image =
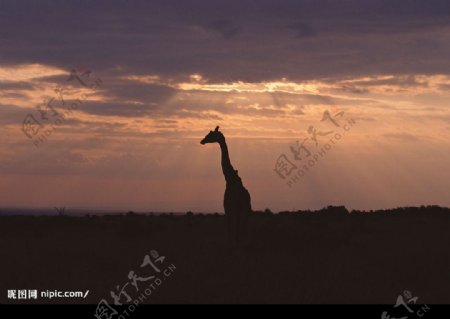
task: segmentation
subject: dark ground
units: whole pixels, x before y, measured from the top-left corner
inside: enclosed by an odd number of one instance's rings
[[[167,279],[160,272],[159,277],[166,280],[145,299],[147,303],[378,303],[394,305],[399,294],[407,290],[419,298],[418,303],[450,303],[450,209],[434,207],[410,208],[371,213],[353,212],[349,215],[344,208],[329,208],[319,212],[283,213],[276,215],[260,212],[252,215],[248,240],[238,250],[228,247],[224,216],[214,215],[152,216],[139,215],[70,217],[66,216],[0,216],[0,303],[16,303],[20,301],[7,299],[7,289],[70,290],[90,290],[86,299],[73,298],[37,299],[28,303],[86,303],[97,304],[102,298],[113,304],[109,291],[128,282],[128,273],[133,269],[140,278],[151,275],[149,267],[140,268],[144,256],[154,249],[166,257],[159,269],[163,269],[173,264],[176,268]],[[146,290],[147,282],[138,282],[139,292],[130,284],[126,290],[133,300]]]

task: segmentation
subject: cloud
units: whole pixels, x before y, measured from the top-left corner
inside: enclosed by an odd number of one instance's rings
[[[392,172],[405,172],[405,179],[397,178],[399,188],[410,194],[410,172],[415,170],[430,186],[440,177],[445,190],[450,179],[441,175],[447,165],[448,143],[450,64],[449,56],[450,26],[450,8],[448,1],[326,0],[266,0],[106,1],[78,2],[41,0],[37,1],[2,1],[0,5],[0,40],[2,44],[0,71],[0,129],[2,133],[0,171],[4,174],[29,174],[59,177],[53,189],[61,196],[79,197],[79,203],[85,204],[86,196],[100,193],[86,177],[121,176],[117,189],[107,189],[104,199],[121,196],[124,188],[136,193],[132,178],[145,178],[154,183],[150,192],[143,190],[142,203],[180,185],[180,193],[197,200],[192,182],[201,179],[207,185],[223,186],[218,158],[218,149],[204,148],[199,152],[199,139],[218,124],[226,134],[236,167],[251,178],[245,179],[253,186],[255,202],[298,203],[298,192],[293,191],[290,198],[273,171],[274,160],[282,153],[289,154],[289,146],[305,134],[306,127],[317,124],[334,128],[332,123],[319,122],[325,110],[345,110],[344,116],[356,119],[357,125],[329,154],[329,162],[309,175],[298,191],[322,203],[317,197],[331,198],[340,192],[348,192],[348,203],[376,205],[395,194],[384,182],[393,176]],[[84,64],[103,80],[102,88],[90,94],[38,150],[19,129],[27,112],[37,112],[35,107],[45,95],[55,96],[55,84],[68,89],[67,104],[77,98],[81,89],[76,83],[67,81],[69,71],[77,64]],[[56,197],[48,188],[50,178],[44,181],[41,195],[49,196],[45,203],[34,191],[24,192],[23,185],[39,185],[36,181],[19,176],[13,193],[8,182],[2,192],[4,200],[15,194],[20,203],[33,193],[39,203],[49,204]],[[360,180],[378,180],[367,198],[360,191]],[[386,171],[394,152],[401,154],[411,167],[395,163]],[[425,170],[422,161],[431,153],[438,154],[436,162]],[[66,181],[75,193],[63,191],[60,185]],[[421,199],[435,195],[423,191]],[[416,153],[420,146],[428,152]],[[342,189],[342,180],[350,184]]]
[[[108,79],[105,79],[106,85],[103,84],[102,93],[110,99],[113,99],[119,101],[131,101],[143,103],[150,105],[157,105],[173,97],[176,92],[174,88],[166,85],[150,84],[138,83],[127,81],[120,81],[108,82]]]
[[[308,24],[302,22],[298,22],[293,24],[288,25],[288,28],[294,31],[295,31],[295,37],[298,38],[304,38],[313,37],[317,35],[316,31],[313,27]]]
[[[345,77],[372,74],[418,74],[449,73],[448,47],[450,20],[450,7],[443,1],[403,1],[393,4],[389,1],[347,1],[343,4],[332,1],[261,1],[236,1],[186,1],[180,2],[151,1],[122,1],[115,3],[97,1],[81,7],[78,3],[41,1],[38,6],[31,2],[16,3],[12,2],[2,3],[0,25],[0,41],[9,45],[2,50],[2,60],[4,64],[23,63],[39,63],[64,68],[82,62],[103,75],[118,65],[122,65],[124,72],[152,74],[173,78],[199,73],[214,82],[235,80],[254,81],[271,81],[284,77],[294,80],[314,79],[333,76]],[[218,33],[220,38],[211,37],[198,27]],[[293,35],[302,38],[308,38],[308,42],[291,40]],[[27,5],[33,7],[33,11],[25,9]]]
[[[222,19],[220,20],[216,20],[210,23],[208,26],[209,27],[223,36],[223,38],[228,39],[229,39],[236,36],[241,32],[241,28],[240,26],[236,26],[231,20]]]
[[[14,91],[23,90],[30,90],[34,88],[33,84],[29,82],[21,81],[13,81],[15,82],[9,81],[0,81],[0,91],[11,90],[16,90]]]
[[[396,76],[390,75],[392,76],[381,76],[362,79],[356,79],[349,81],[342,81],[345,83],[351,83],[352,85],[365,87],[386,85],[389,86],[395,86],[403,88],[408,88],[421,86],[422,87],[427,87],[428,85],[426,79],[419,80],[417,76],[413,75],[400,76]]]
[[[384,134],[385,137],[394,139],[398,139],[409,142],[415,142],[419,140],[420,138],[416,135],[415,135],[408,133],[388,133]]]
[[[149,115],[152,111],[152,107],[148,105],[141,105],[121,103],[109,103],[88,101],[83,104],[79,109],[81,112],[95,115],[104,116],[109,116],[132,117],[141,117]]]
[[[0,104],[0,124],[3,125],[17,124],[18,126],[22,125],[22,122],[27,113],[25,109],[12,105],[8,105]]]

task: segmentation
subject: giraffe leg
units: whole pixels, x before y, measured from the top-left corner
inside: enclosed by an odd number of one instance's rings
[[[239,212],[236,217],[236,240],[237,244],[240,244],[242,239],[242,222],[241,217]]]
[[[227,233],[228,244],[229,243],[231,245],[233,241],[232,236],[232,223],[231,216],[228,214],[226,214]]]
[[[239,220],[238,215],[235,215],[234,222],[234,242],[237,247],[239,244]]]
[[[242,245],[244,238],[245,234],[245,230],[244,219],[242,213],[241,211],[239,218],[239,240]]]

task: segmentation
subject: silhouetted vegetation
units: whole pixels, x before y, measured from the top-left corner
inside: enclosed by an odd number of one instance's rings
[[[147,300],[152,303],[377,303],[394,304],[397,296],[406,289],[418,296],[421,303],[450,303],[450,252],[447,245],[450,241],[450,209],[436,206],[407,207],[367,212],[355,210],[349,212],[345,207],[330,206],[321,210],[272,213],[269,209],[251,213],[247,235],[239,247],[229,248],[224,215],[189,212],[185,214],[158,215],[129,212],[125,214],[96,215],[92,213],[76,217],[66,214],[63,219],[58,216],[0,216],[1,269],[0,286],[6,289],[19,289],[23,287],[31,289],[91,290],[86,301],[79,299],[54,299],[50,302],[70,303],[86,302],[95,304],[110,296],[109,291],[123,283],[129,271],[138,269],[144,255],[155,249],[177,267],[173,277]],[[12,302],[2,293],[0,303]],[[39,298],[36,302],[49,302]]]

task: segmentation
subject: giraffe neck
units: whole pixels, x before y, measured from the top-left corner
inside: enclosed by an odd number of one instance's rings
[[[226,180],[227,180],[227,178],[232,176],[233,173],[234,175],[234,170],[231,164],[229,156],[227,144],[226,143],[224,139],[223,141],[219,142],[219,143],[221,150],[221,160],[222,170]]]

